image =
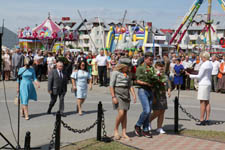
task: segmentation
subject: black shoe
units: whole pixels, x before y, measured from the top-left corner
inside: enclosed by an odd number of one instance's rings
[[[99,87],[102,87],[104,85],[100,84]]]
[[[210,125],[210,121],[209,120],[205,120],[205,125]]]
[[[143,136],[148,138],[152,138],[152,133],[149,131],[143,131],[142,134]]]
[[[196,125],[203,126],[207,125],[206,124],[205,120],[203,121],[199,121],[201,122],[196,124]]]
[[[136,135],[140,137],[141,135],[142,137],[142,131],[140,126],[135,125],[134,129],[136,130],[134,130]]]

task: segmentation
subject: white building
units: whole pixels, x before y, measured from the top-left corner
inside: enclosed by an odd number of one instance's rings
[[[84,24],[79,30],[79,34],[80,33],[79,37],[78,46],[79,47],[83,48],[83,50],[88,51],[96,52],[100,50],[101,48],[105,48],[106,38],[108,32],[108,28],[107,27],[104,23],[104,21],[97,17],[90,20],[86,23],[86,27]]]

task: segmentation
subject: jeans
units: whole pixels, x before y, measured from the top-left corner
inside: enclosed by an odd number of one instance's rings
[[[141,127],[142,125],[144,131],[148,131],[149,129],[149,119],[152,107],[153,95],[151,91],[152,90],[146,90],[142,88],[139,88],[138,91],[138,96],[142,105],[143,111],[140,115],[139,119],[136,124],[136,125]]]

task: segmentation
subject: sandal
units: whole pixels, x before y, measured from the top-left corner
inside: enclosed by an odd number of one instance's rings
[[[116,140],[120,140],[122,138],[118,135],[114,135],[113,139]]]
[[[130,137],[126,136],[122,136],[122,140],[128,141],[132,141],[132,139]]]
[[[82,116],[83,115],[82,110],[80,113],[79,111],[79,115]]]

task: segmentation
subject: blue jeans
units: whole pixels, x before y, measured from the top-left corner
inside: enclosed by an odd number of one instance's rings
[[[143,111],[140,115],[138,122],[137,121],[136,125],[141,127],[142,125],[144,131],[148,131],[149,129],[149,118],[151,111],[152,107],[153,95],[151,91],[150,90],[146,90],[142,88],[139,88],[138,91],[138,96],[142,105]]]

